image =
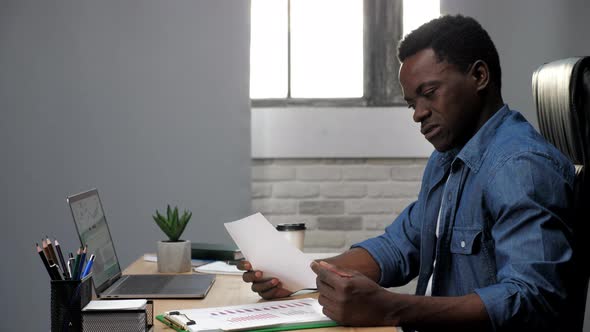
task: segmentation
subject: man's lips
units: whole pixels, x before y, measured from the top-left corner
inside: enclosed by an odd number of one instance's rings
[[[434,124],[430,124],[425,126],[424,125],[421,129],[421,133],[426,137],[424,138],[428,139],[428,140],[440,132],[440,126]]]

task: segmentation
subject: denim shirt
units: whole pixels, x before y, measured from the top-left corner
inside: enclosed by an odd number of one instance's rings
[[[433,273],[432,296],[460,296],[475,292],[483,301],[494,331],[531,330],[556,330],[565,331],[564,327],[572,322],[568,315],[570,301],[568,281],[572,279],[572,248],[571,207],[573,196],[574,167],[566,157],[541,137],[520,113],[512,111],[504,104],[462,148],[442,153],[435,151],[427,163],[418,199],[404,210],[386,230],[384,234],[354,245],[366,249],[380,266],[381,274],[380,285],[387,287],[404,285],[418,275],[416,295],[424,295],[429,278]],[[435,229],[440,208],[443,201],[440,219],[439,238],[435,238]]]

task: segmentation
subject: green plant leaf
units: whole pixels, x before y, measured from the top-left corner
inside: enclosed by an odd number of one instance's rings
[[[178,241],[180,237],[184,231],[192,215],[190,211],[185,210],[180,218],[179,217],[178,207],[171,208],[169,204],[168,206],[167,204],[166,217],[160,214],[158,210],[156,210],[156,214],[152,216],[156,223],[160,228],[168,237],[170,241]]]

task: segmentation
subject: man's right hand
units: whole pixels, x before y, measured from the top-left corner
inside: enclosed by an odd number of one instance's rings
[[[245,271],[242,277],[245,282],[252,283],[251,289],[265,299],[272,299],[286,297],[292,294],[293,292],[283,288],[281,282],[276,278],[265,278],[262,271],[258,270],[254,271],[249,261],[239,261],[236,267],[240,270]]]

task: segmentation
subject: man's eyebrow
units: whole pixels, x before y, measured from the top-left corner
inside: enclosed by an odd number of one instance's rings
[[[417,87],[415,92],[419,95],[425,88],[432,85],[436,85],[440,83],[440,81],[438,80],[434,80],[430,81],[427,81],[422,83]],[[403,99],[408,103],[414,101],[414,98],[410,98],[405,96],[404,97]]]
[[[420,94],[422,90],[423,90],[428,86],[435,85],[441,82],[437,80],[432,80],[434,81],[427,81],[420,84],[416,89],[416,93],[419,94]]]

